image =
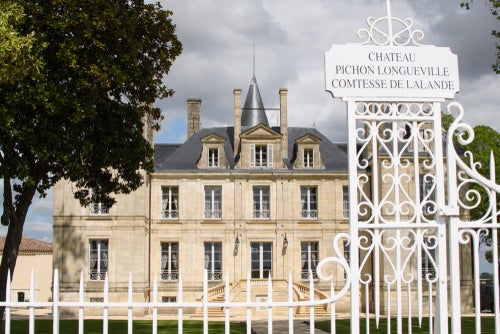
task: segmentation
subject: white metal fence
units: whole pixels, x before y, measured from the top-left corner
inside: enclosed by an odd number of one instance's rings
[[[203,283],[203,297],[201,301],[188,301],[183,298],[184,294],[182,276],[178,279],[178,297],[176,301],[167,303],[158,300],[158,286],[156,278],[153,285],[152,298],[151,302],[139,302],[133,300],[133,291],[132,276],[129,277],[127,301],[114,302],[109,300],[109,290],[108,277],[105,278],[103,292],[103,300],[98,302],[85,301],[83,273],[81,275],[78,296],[78,301],[61,301],[59,297],[59,282],[58,272],[57,268],[54,272],[53,287],[53,301],[36,301],[34,276],[32,273],[30,288],[29,301],[23,302],[17,302],[11,301],[10,273],[6,293],[6,302],[0,302],[0,306],[5,306],[5,334],[11,333],[13,309],[28,310],[29,334],[35,334],[35,313],[36,309],[48,308],[52,310],[53,333],[56,334],[60,332],[59,326],[61,309],[72,309],[77,310],[78,328],[78,334],[84,333],[85,310],[89,308],[102,309],[103,334],[107,334],[109,330],[110,309],[127,309],[126,321],[129,334],[133,333],[134,309],[140,308],[150,310],[152,322],[151,333],[156,334],[158,330],[159,311],[163,309],[170,309],[177,310],[178,333],[183,333],[184,309],[189,308],[201,308],[203,315],[203,333],[208,333],[209,308],[224,309],[224,321],[225,333],[229,333],[231,324],[231,312],[236,309],[245,310],[246,333],[252,333],[252,310],[256,308],[267,311],[268,333],[272,333],[273,311],[278,308],[286,308],[288,312],[288,333],[294,333],[293,323],[295,316],[294,308],[301,307],[309,308],[310,333],[315,333],[315,306],[322,305],[329,307],[333,334],[335,330],[335,308],[334,303],[345,294],[349,286],[349,274],[345,285],[336,294],[332,283],[330,297],[326,299],[315,300],[313,275],[310,273],[309,290],[310,299],[306,301],[294,301],[291,272],[288,281],[288,301],[273,301],[272,278],[267,279],[267,300],[257,301],[252,301],[251,278],[246,278],[246,301],[241,302],[231,301],[229,280],[226,276],[225,283],[225,296],[224,301],[209,301],[208,276],[207,270],[204,270]],[[342,260],[328,258],[318,264],[318,275],[323,279],[332,279],[321,274],[322,266],[331,261],[338,262],[346,268],[347,263]]]

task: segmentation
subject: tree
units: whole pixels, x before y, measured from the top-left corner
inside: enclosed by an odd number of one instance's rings
[[[116,0],[112,1],[92,0],[26,0],[22,1],[0,0],[1,8],[7,8],[12,2],[14,10],[7,25],[14,37],[27,38],[25,47],[20,47],[15,58],[3,57],[0,61],[10,66],[12,76],[0,82],[0,166],[4,187],[3,210],[1,222],[8,227],[0,269],[0,299],[4,301],[8,270],[14,270],[27,212],[35,195],[45,196],[47,190],[63,178],[73,183],[76,198],[85,206],[93,202],[100,202],[109,207],[115,203],[114,195],[121,193],[128,193],[138,188],[143,181],[143,175],[153,170],[152,147],[143,134],[146,125],[158,130],[162,112],[152,106],[156,99],[170,97],[173,93],[164,80],[173,62],[183,49],[177,38],[170,11],[163,10],[159,4],[145,4],[143,0]],[[22,59],[37,58],[37,67],[23,66]]]
[[[497,56],[496,63],[492,64],[492,68],[496,74],[500,74],[500,41],[499,43],[500,37],[500,31],[494,30],[493,28],[492,33],[492,35],[496,38],[497,38],[496,46],[497,52]],[[485,2],[489,3],[490,11],[493,16],[498,20],[500,20],[499,10],[500,6],[500,1],[496,0],[488,0]],[[468,0],[461,3],[461,7],[465,8],[468,10],[470,9],[472,4],[475,0]]]

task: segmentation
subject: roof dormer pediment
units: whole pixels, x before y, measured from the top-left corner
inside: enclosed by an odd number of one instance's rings
[[[205,144],[222,144],[225,142],[225,138],[224,138],[217,134],[213,133],[210,134],[206,136],[201,139],[201,142]]]
[[[308,133],[296,139],[296,143],[299,144],[320,144],[322,140],[322,139],[314,135]]]
[[[245,139],[277,139],[281,138],[281,134],[280,134],[269,127],[263,124],[259,124],[243,132],[240,136],[240,138]]]

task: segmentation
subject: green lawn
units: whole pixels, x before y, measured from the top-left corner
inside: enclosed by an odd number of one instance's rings
[[[183,333],[189,334],[194,333],[203,333],[203,321],[187,320],[183,322]],[[102,320],[85,320],[84,325],[84,333],[89,334],[102,334]],[[135,320],[133,323],[133,332],[138,334],[142,333],[146,334],[150,334],[152,330],[152,321],[144,320]],[[109,333],[127,333],[128,324],[126,320],[110,320],[108,326]],[[162,320],[158,322],[158,333],[177,333],[178,325],[177,321]],[[78,333],[78,320],[60,320],[60,332],[65,334]],[[35,333],[40,334],[52,334],[52,320],[35,320]],[[28,333],[28,320],[13,320],[11,324],[11,334],[23,334]],[[224,333],[224,322],[209,322],[209,333]],[[235,334],[246,333],[246,329],[245,324],[239,323],[231,323],[230,330],[230,334]],[[4,327],[1,331],[3,334]]]
[[[412,333],[419,334],[429,333],[429,318],[422,318],[422,326],[419,328],[418,318],[412,318]],[[481,317],[481,324],[482,334],[495,333],[495,323],[493,317]],[[373,318],[370,322],[370,334],[387,334],[387,319],[381,319],[378,328],[376,328]],[[475,333],[475,318],[471,317],[462,317],[462,333]],[[337,333],[349,333],[350,329],[350,324],[349,320],[336,320],[336,329]],[[330,322],[328,321],[315,322],[315,327],[330,333]],[[397,324],[395,319],[391,319],[390,325],[391,327],[391,333],[397,333]],[[360,319],[360,333],[365,333],[366,323],[364,319]],[[407,319],[403,319],[403,331],[407,333]]]
[[[189,334],[194,333],[203,333],[203,321],[187,320],[183,322],[183,333]],[[133,323],[133,332],[137,334],[150,334],[152,327],[152,321],[144,320],[135,320]],[[158,322],[158,333],[177,333],[177,321],[173,320],[162,320]],[[60,332],[65,334],[78,333],[78,320],[60,320]],[[102,334],[102,320],[86,320],[84,324],[85,333],[90,334]],[[109,333],[127,333],[127,321],[123,320],[110,320],[108,326]],[[36,320],[35,325],[35,333],[40,334],[52,334],[52,320]],[[28,320],[13,320],[11,324],[11,334],[23,334],[28,333]],[[482,317],[481,320],[483,334],[495,333],[494,317]],[[423,319],[421,329],[418,325],[418,319],[412,318],[412,333],[417,334],[423,333],[428,333],[429,323],[428,318]],[[464,317],[462,320],[462,333],[475,333],[475,319],[471,317]],[[387,323],[386,319],[381,319],[378,330],[375,326],[375,321],[372,320],[370,324],[370,333],[377,334],[387,334]],[[336,329],[337,333],[349,333],[350,329],[350,324],[349,320],[336,320]],[[209,333],[224,333],[224,322],[209,322]],[[235,334],[246,333],[246,328],[245,323],[236,323],[232,322],[230,328],[230,333]],[[315,322],[315,327],[330,333],[330,321]],[[391,321],[391,332],[396,334],[396,322],[394,318]],[[361,333],[365,333],[365,321],[361,320],[360,325]],[[403,328],[406,329],[407,324],[407,320],[403,318]],[[3,327],[0,332],[3,333]]]

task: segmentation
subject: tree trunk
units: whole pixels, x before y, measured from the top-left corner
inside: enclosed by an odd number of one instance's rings
[[[36,187],[25,187],[22,194],[20,194],[19,199],[16,203],[13,214],[11,214],[8,220],[9,224],[0,265],[0,301],[6,301],[6,289],[9,269],[11,276],[11,282],[13,276],[23,232],[23,229],[29,207],[36,191]],[[0,324],[3,324],[3,320],[5,307],[0,307]],[[4,213],[12,210],[5,208],[6,203],[4,202]]]

